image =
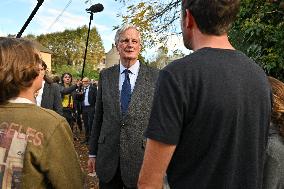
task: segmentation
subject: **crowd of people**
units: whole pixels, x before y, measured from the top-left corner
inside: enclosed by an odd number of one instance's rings
[[[84,125],[85,139],[80,143],[84,144],[88,144],[88,141],[93,120],[94,116],[95,107],[97,90],[97,86],[94,80],[92,81],[87,77],[85,77],[81,80],[77,78],[74,82],[71,73],[66,72],[62,74],[61,79],[57,75],[51,76],[47,70],[47,66],[43,60],[42,64],[44,71],[44,78],[42,84],[42,88],[35,93],[36,104],[41,107],[53,110],[64,117],[67,121],[70,127],[73,134],[75,140],[78,140],[78,131],[82,133]]]
[[[1,188],[25,188],[29,189],[34,188],[72,188],[76,189],[83,188],[84,184],[84,177],[80,166],[78,157],[74,147],[72,134],[68,123],[64,117],[52,110],[40,107],[36,103],[35,95],[42,87],[45,75],[44,67],[39,52],[35,49],[34,44],[27,40],[10,38],[0,38],[0,101],[0,128],[1,132],[0,139],[0,150],[1,157],[0,161],[1,171]],[[42,94],[42,101],[44,98],[44,94]]]
[[[97,173],[100,189],[184,189],[188,188],[203,189],[284,189],[284,83],[273,77],[268,77],[260,66],[244,54],[233,47],[229,41],[227,34],[240,9],[240,0],[222,1],[195,1],[183,0],[181,4],[181,27],[185,46],[195,52],[171,63],[161,70],[142,64],[138,58],[141,48],[141,33],[135,25],[127,24],[118,29],[115,36],[115,44],[120,56],[120,64],[100,71],[98,85],[92,83],[87,77],[73,81],[72,75],[67,72],[58,77],[51,79],[46,72],[46,66],[34,44],[30,40],[0,37],[0,181],[0,188],[52,188],[75,189],[86,188],[84,172],[80,167],[78,156],[74,148],[73,141],[78,139],[75,130],[85,131],[85,138],[80,142],[89,146],[88,173]]]

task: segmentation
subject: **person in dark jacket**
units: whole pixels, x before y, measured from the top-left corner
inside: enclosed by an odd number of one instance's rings
[[[61,85],[59,85],[60,89],[61,96],[62,100],[63,111],[63,115],[66,119],[68,122],[70,126],[72,131],[73,131],[74,121],[75,121],[74,116],[74,100],[76,97],[76,89],[81,86],[81,81],[79,80],[76,84],[72,85],[72,75],[69,73],[63,73],[61,79]]]
[[[147,126],[153,99],[156,80],[158,76],[158,70],[154,68],[144,65],[137,59],[141,49],[141,40],[140,33],[137,27],[133,25],[123,25],[117,32],[115,38],[116,46],[120,56],[120,64],[103,70],[100,74],[98,85],[98,91],[96,103],[95,116],[92,129],[92,134],[89,141],[89,157],[88,166],[89,172],[96,171],[99,179],[99,185],[100,189],[132,189],[136,188],[139,172],[143,158],[145,141],[143,136],[143,132]]]
[[[53,83],[52,79],[49,78],[47,73],[47,66],[44,61],[42,61],[42,65],[45,72],[44,79],[42,84],[42,88],[37,92],[36,99],[37,105],[42,107],[45,108],[53,110],[58,113],[58,114],[63,115],[62,105],[61,96],[58,84],[54,83]]]
[[[97,93],[97,88],[91,84],[89,79],[90,78],[86,77],[82,79],[83,88],[83,92],[82,96],[83,96],[81,103],[82,117],[84,123],[85,133],[85,140],[81,142],[87,144],[91,133],[91,130],[94,118],[95,110],[96,97]]]

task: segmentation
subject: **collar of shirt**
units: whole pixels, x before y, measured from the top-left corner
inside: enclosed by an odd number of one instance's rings
[[[39,106],[41,106],[42,97],[43,93],[44,85],[45,85],[45,81],[43,79],[42,84],[42,88],[38,91],[38,95],[36,97],[36,104]]]
[[[21,97],[16,97],[14,98],[9,100],[10,103],[24,103],[31,104],[35,104],[35,103],[28,99]]]
[[[135,83],[137,78],[140,66],[140,62],[137,60],[138,61],[127,70],[130,70],[131,72],[129,75],[131,87],[131,91],[132,93],[135,86]],[[125,74],[121,73],[126,69],[120,62],[120,68],[119,85],[119,91],[121,91],[123,82],[125,78]]]
[[[84,103],[83,101],[84,105],[83,103],[84,106],[89,106],[90,104],[88,100],[89,89],[90,85],[88,85],[88,86],[84,88]]]
[[[128,70],[132,71],[131,72],[131,74],[137,75],[139,70],[140,64],[140,63],[137,59],[137,62],[131,66]],[[122,72],[126,69],[128,68],[125,68],[120,62],[120,74],[122,74]]]
[[[88,90],[90,86],[89,84],[88,86],[84,87],[84,90]]]

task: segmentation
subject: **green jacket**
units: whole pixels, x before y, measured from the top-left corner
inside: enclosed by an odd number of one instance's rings
[[[1,188],[7,188],[38,189],[51,188],[78,189],[83,188],[83,174],[79,164],[79,160],[73,144],[73,140],[72,133],[65,119],[53,111],[39,107],[33,104],[17,103],[9,103],[5,105],[0,105],[0,180]]]

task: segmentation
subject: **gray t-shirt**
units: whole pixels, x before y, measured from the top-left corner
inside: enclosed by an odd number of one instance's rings
[[[263,171],[264,155],[271,110],[271,94],[270,87],[265,74],[261,68],[241,52],[234,50],[203,48],[179,60],[175,61],[160,71],[155,93],[149,126],[145,133],[145,137],[165,143],[177,145],[167,171],[168,180],[171,189],[183,189],[187,188],[200,189],[241,189],[261,189]]]

